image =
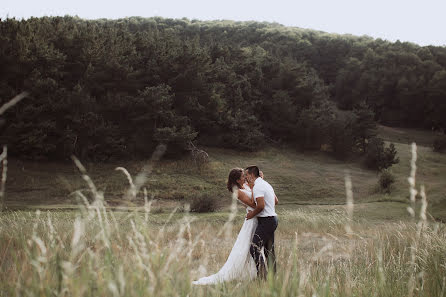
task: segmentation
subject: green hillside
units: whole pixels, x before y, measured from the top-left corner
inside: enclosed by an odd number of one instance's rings
[[[210,163],[201,169],[197,168],[192,162],[185,157],[181,160],[163,160],[156,165],[146,185],[149,197],[155,199],[154,206],[159,212],[165,212],[177,206],[181,206],[195,197],[205,194],[211,199],[216,199],[221,211],[230,205],[230,195],[225,185],[228,172],[231,168],[257,164],[265,173],[265,177],[274,187],[280,200],[279,210],[314,205],[328,207],[345,203],[344,177],[346,172],[350,172],[353,183],[354,198],[358,211],[368,211],[372,217],[383,218],[394,215],[407,215],[405,209],[408,202],[408,184],[407,180],[410,170],[410,141],[419,141],[417,167],[417,185],[425,184],[428,197],[430,213],[438,218],[446,218],[446,155],[433,152],[427,145],[433,137],[431,133],[418,130],[398,129],[381,126],[379,130],[380,136],[387,140],[395,141],[400,162],[390,168],[397,179],[390,194],[381,193],[377,184],[379,173],[364,168],[360,158],[344,162],[339,161],[324,153],[300,152],[291,148],[267,147],[257,152],[243,152],[225,149],[209,148]],[[8,208],[36,207],[41,208],[69,208],[76,206],[75,190],[81,190],[88,196],[87,187],[75,166],[70,163],[41,163],[11,159],[9,163],[6,198]],[[113,169],[118,166],[124,166],[134,177],[141,169],[145,162],[133,162],[121,163],[117,162],[112,164],[88,163],[84,164],[97,187],[104,192],[106,200],[111,207],[140,205],[144,202],[142,192],[134,202],[123,198],[128,188],[127,180],[123,173]],[[365,204],[363,208],[358,204]]]

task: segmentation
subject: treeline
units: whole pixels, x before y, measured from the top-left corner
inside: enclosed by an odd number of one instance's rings
[[[204,145],[253,150],[266,142],[282,142],[306,149],[324,149],[344,158],[354,152],[364,153],[374,134],[375,121],[390,125],[418,127],[445,131],[446,124],[446,47],[423,47],[410,43],[392,43],[378,39],[330,34],[267,23],[219,21],[208,22],[157,18],[131,18],[116,20],[85,20],[67,16],[35,18],[24,20],[7,19],[0,22],[0,97],[3,102],[24,90],[30,91],[30,98],[8,111],[0,136],[1,143],[9,144],[10,152],[18,156],[36,159],[64,159],[73,154],[85,159],[106,160],[113,158],[137,158],[149,156],[158,142],[167,143],[171,154],[182,152],[192,140]]]

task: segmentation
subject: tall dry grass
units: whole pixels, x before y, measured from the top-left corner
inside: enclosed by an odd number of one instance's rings
[[[2,170],[1,171],[0,194],[0,211],[2,211],[4,207],[5,186],[6,182],[7,174],[7,146],[5,145],[4,144],[2,153],[0,155],[0,162]],[[0,107],[0,116],[12,107],[28,96],[30,94],[27,92],[23,92],[21,93],[5,103]],[[0,121],[0,125],[3,125],[5,123],[1,122]]]
[[[252,296],[445,296],[446,262],[446,232],[443,224],[428,220],[425,212],[427,200],[424,190],[420,188],[421,201],[411,200],[412,221],[371,225],[355,219],[351,182],[346,178],[347,206],[344,210],[291,210],[280,213],[277,238],[278,274],[269,276],[266,282],[233,282],[213,286],[195,287],[190,284],[193,279],[216,272],[225,261],[243,219],[233,199],[231,211],[225,219],[222,215],[191,215],[186,205],[183,213],[153,214],[142,182],[150,171],[150,164],[136,181],[126,172],[130,187],[127,199],[144,199],[144,206],[131,212],[109,212],[103,195],[95,186],[80,162],[75,160],[94,198],[91,202],[79,192],[80,205],[78,211],[38,212],[2,212],[0,219],[0,296]],[[411,192],[417,191],[414,169],[409,181]]]

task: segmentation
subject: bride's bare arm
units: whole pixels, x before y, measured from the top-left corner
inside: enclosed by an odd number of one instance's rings
[[[251,200],[251,197],[249,197],[243,192],[239,190],[238,193],[238,199],[243,203],[246,205],[251,207],[254,208],[256,207],[255,203]]]

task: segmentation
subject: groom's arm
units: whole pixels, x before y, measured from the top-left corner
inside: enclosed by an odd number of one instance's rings
[[[239,189],[238,194],[238,199],[244,204],[253,208],[257,207],[256,206],[256,205],[250,197],[241,191]]]
[[[264,209],[265,205],[264,197],[257,197],[256,200],[257,204],[254,210],[249,212],[248,213],[246,217],[248,220],[251,219],[261,212]]]

